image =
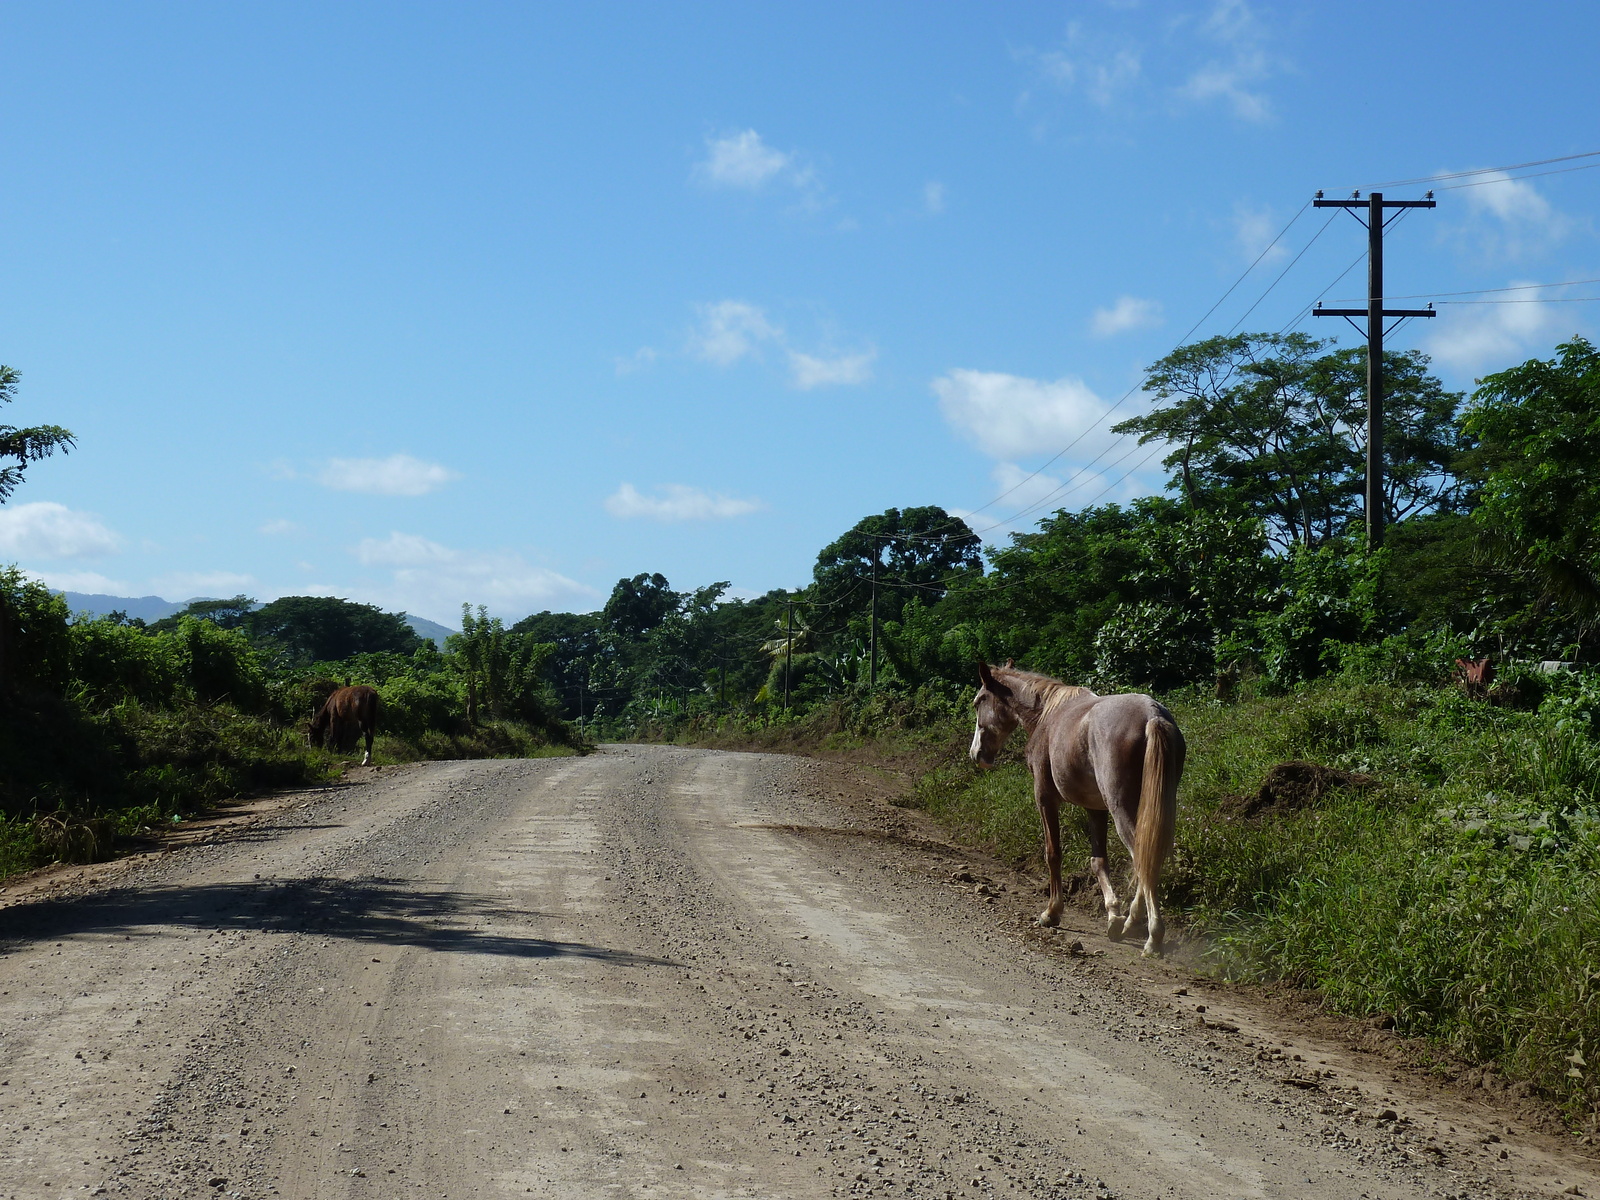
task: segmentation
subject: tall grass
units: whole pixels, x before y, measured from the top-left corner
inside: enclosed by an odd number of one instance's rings
[[[1235,979],[1285,979],[1320,992],[1330,1007],[1352,1015],[1392,1017],[1401,1031],[1431,1039],[1454,1053],[1535,1085],[1579,1119],[1594,1120],[1600,1095],[1600,811],[1600,683],[1560,683],[1538,711],[1518,711],[1468,699],[1454,689],[1380,684],[1335,676],[1282,695],[1253,695],[1227,705],[1194,693],[1167,698],[1188,739],[1189,758],[1180,794],[1177,845],[1166,875],[1169,906],[1206,945],[1211,969]],[[980,772],[964,759],[970,723],[951,709],[920,736],[939,753],[910,798],[964,840],[1013,861],[1038,863],[1041,838],[1019,734],[991,772]],[[1332,791],[1311,807],[1244,819],[1237,801],[1258,788],[1270,767],[1286,760],[1304,760],[1373,777],[1373,787]],[[1064,818],[1068,869],[1080,869],[1087,852],[1069,812]],[[1127,865],[1113,838],[1114,862]]]

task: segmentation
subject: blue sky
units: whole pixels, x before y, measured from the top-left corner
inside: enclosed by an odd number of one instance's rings
[[[992,541],[1048,512],[1159,490],[1162,476],[1104,429],[1141,408],[1140,369],[1172,348],[1320,187],[1330,192],[1600,151],[1600,5],[1169,2],[946,4],[27,4],[1,7],[0,360],[23,372],[12,423],[60,422],[79,435],[77,451],[39,466],[0,514],[0,554],[59,587],[126,595],[337,594],[453,623],[464,600],[506,616],[597,606],[619,576],[661,570],[680,588],[729,579],[739,595],[805,583],[818,549],[868,512],[931,502],[962,512]],[[1389,293],[1425,295],[1600,277],[1599,172],[1583,159],[1463,179],[1390,232]],[[1309,302],[1361,295],[1363,231],[1345,215],[1304,212],[1195,335],[1286,327]],[[1426,349],[1451,387],[1596,330],[1596,304],[1470,304],[1405,327],[1391,344]],[[1582,287],[1457,298],[1600,295]],[[1301,320],[1299,329],[1354,338],[1341,322]]]

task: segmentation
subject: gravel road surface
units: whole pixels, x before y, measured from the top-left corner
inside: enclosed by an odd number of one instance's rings
[[[468,1198],[949,1196],[1350,1199],[1600,1194],[1592,1164],[1556,1141],[1406,1089],[1405,1080],[1308,1037],[1173,964],[1145,964],[1085,923],[1055,934],[1029,929],[1033,888],[940,843],[910,815],[871,800],[851,767],[773,756],[626,745],[571,759],[437,763],[365,773],[360,783],[281,799],[204,841],[0,894],[0,1196]]]

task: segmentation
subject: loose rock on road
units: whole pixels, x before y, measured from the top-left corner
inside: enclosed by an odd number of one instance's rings
[[[1037,900],[950,880],[971,873],[938,845],[888,836],[834,790],[843,768],[783,757],[632,746],[572,759],[440,763],[385,770],[356,785],[299,796],[217,840],[122,864],[69,893],[12,893],[0,913],[0,1197],[739,1197],[920,1196],[1335,1198],[1600,1194],[1572,1158],[1454,1128],[1452,1113],[1382,1110],[1387,1083],[1349,1079],[1345,1064],[1236,1012],[1220,1018],[1091,932],[1039,935],[1020,921]]]

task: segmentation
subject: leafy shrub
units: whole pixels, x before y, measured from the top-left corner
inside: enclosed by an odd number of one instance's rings
[[[1171,605],[1148,600],[1116,606],[1095,637],[1096,673],[1117,685],[1148,685],[1162,690],[1204,677],[1212,668],[1212,632],[1196,614]]]

